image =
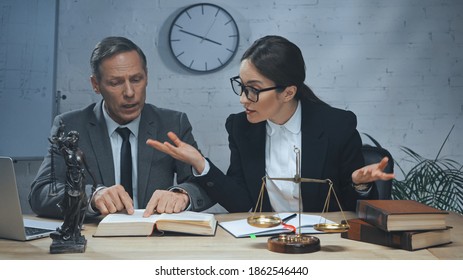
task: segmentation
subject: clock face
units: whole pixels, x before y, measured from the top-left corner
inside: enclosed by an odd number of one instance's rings
[[[169,42],[172,53],[177,61],[183,66],[191,70],[199,72],[210,72],[222,68],[232,59],[238,48],[239,40],[239,34],[237,26],[234,20],[228,12],[217,5],[209,4],[196,4],[186,8],[176,17],[171,26],[169,34]]]

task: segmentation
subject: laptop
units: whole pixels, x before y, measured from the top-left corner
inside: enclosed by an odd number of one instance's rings
[[[25,219],[22,214],[18,191],[17,187],[13,161],[10,157],[0,157],[0,238],[10,239],[22,241],[32,240],[49,236],[51,232],[55,231],[57,227],[61,226],[62,222],[55,222],[30,219]]]

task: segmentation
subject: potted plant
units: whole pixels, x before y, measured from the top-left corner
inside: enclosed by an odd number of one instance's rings
[[[451,159],[445,157],[441,157],[441,152],[449,137],[454,127],[453,126],[441,146],[435,158],[431,159],[425,158],[409,148],[401,146],[401,150],[412,159],[413,165],[408,171],[404,170],[396,160],[393,161],[403,175],[404,180],[393,179],[392,184],[392,199],[403,199],[414,200],[439,209],[463,213],[463,165]]]

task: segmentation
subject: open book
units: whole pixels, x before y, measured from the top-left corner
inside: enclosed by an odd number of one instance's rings
[[[279,226],[268,228],[261,228],[252,226],[248,224],[247,219],[242,219],[238,220],[224,222],[220,222],[219,225],[235,237],[240,238],[244,237],[257,236],[266,236],[275,235],[283,233],[292,233],[291,229],[286,228],[280,224]],[[313,226],[319,223],[335,223],[320,216],[316,215],[301,214],[301,233],[306,233],[310,234],[315,233],[324,233],[314,229]],[[291,219],[285,222],[288,225],[295,226],[298,234],[299,230],[299,215],[297,214]],[[279,217],[284,220],[286,218],[295,214],[293,213],[280,213],[273,216]]]
[[[143,215],[144,209],[136,209],[134,215],[119,213],[109,214],[101,220],[94,235],[95,237],[110,236],[150,236],[155,230],[200,235],[215,235],[217,222],[213,214],[187,211],[170,214],[154,214],[144,219]]]

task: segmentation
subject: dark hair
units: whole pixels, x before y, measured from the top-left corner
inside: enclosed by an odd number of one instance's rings
[[[142,60],[144,70],[147,72],[147,64],[146,57],[141,49],[134,43],[130,40],[126,38],[122,37],[106,37],[96,45],[92,53],[91,57],[90,62],[92,73],[98,81],[101,77],[100,66],[103,60],[116,54],[127,52],[135,50],[139,55]]]
[[[277,85],[288,86],[294,85],[298,88],[295,98],[298,100],[303,99],[317,103],[323,103],[304,82],[306,77],[304,60],[301,51],[295,44],[280,36],[271,35],[263,37],[255,41],[246,51],[242,56],[241,61],[248,59],[262,75],[271,80]]]

